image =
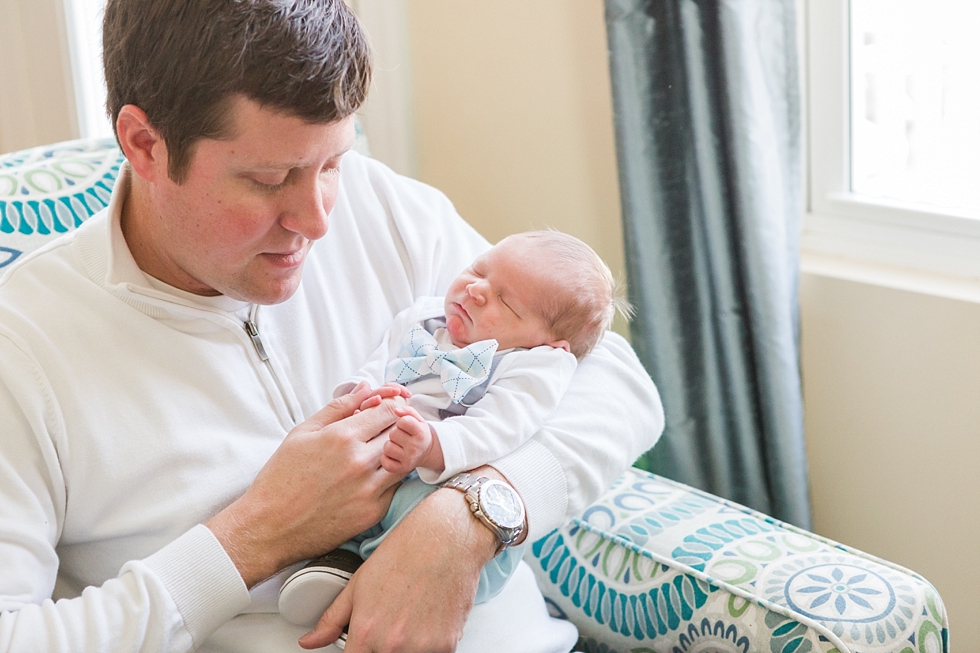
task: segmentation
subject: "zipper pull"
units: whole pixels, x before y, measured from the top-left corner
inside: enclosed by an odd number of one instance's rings
[[[263,362],[267,362],[269,358],[261,340],[257,325],[251,320],[244,321],[244,327],[251,339],[260,358]]]

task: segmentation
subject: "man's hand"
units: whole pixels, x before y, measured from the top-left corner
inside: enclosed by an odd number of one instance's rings
[[[336,547],[354,535],[377,523],[386,512],[401,476],[384,470],[380,465],[385,438],[375,437],[398,419],[391,401],[354,414],[372,392],[365,383],[350,394],[336,399],[308,420],[293,429],[258,474],[250,488],[237,500],[206,523],[228,553],[249,588],[293,562],[313,557]]]
[[[405,517],[358,570],[312,631],[299,639],[300,646],[309,649],[325,646],[337,640],[346,624],[350,626],[345,652],[402,651],[408,653],[439,653],[455,651],[476,594],[480,570],[494,555],[497,544],[496,536],[472,515],[462,493],[452,489],[440,489],[428,497]],[[473,472],[499,479],[504,478],[492,468],[484,467]]]
[[[437,435],[429,424],[412,407],[398,405],[394,410],[398,418],[394,426],[388,433],[388,441],[384,444],[381,465],[385,470],[394,474],[407,474],[417,467],[423,467],[441,473],[445,467],[442,449]]]

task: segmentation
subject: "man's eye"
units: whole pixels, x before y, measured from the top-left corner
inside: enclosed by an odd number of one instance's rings
[[[261,189],[267,191],[275,191],[280,189],[286,185],[286,177],[279,181],[273,181],[268,179],[252,177],[252,181]]]

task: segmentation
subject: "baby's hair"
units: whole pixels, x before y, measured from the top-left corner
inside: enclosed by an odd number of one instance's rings
[[[590,246],[574,236],[553,230],[522,232],[509,237],[530,240],[534,246],[553,256],[555,278],[561,281],[561,291],[549,293],[541,307],[541,315],[549,326],[555,340],[568,340],[571,353],[580,359],[591,351],[610,327],[617,312],[628,320],[634,311],[622,294],[622,284],[617,282],[609,268]]]

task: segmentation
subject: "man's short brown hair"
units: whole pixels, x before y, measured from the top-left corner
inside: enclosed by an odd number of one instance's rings
[[[350,116],[364,101],[371,78],[370,46],[354,14],[342,0],[107,0],[103,25],[103,59],[108,92],[107,109],[114,125],[123,105],[137,105],[163,137],[169,153],[169,176],[178,183],[184,181],[195,143],[202,138],[220,139],[228,135],[230,102],[238,94],[269,108],[294,115],[313,123],[330,123]]]

